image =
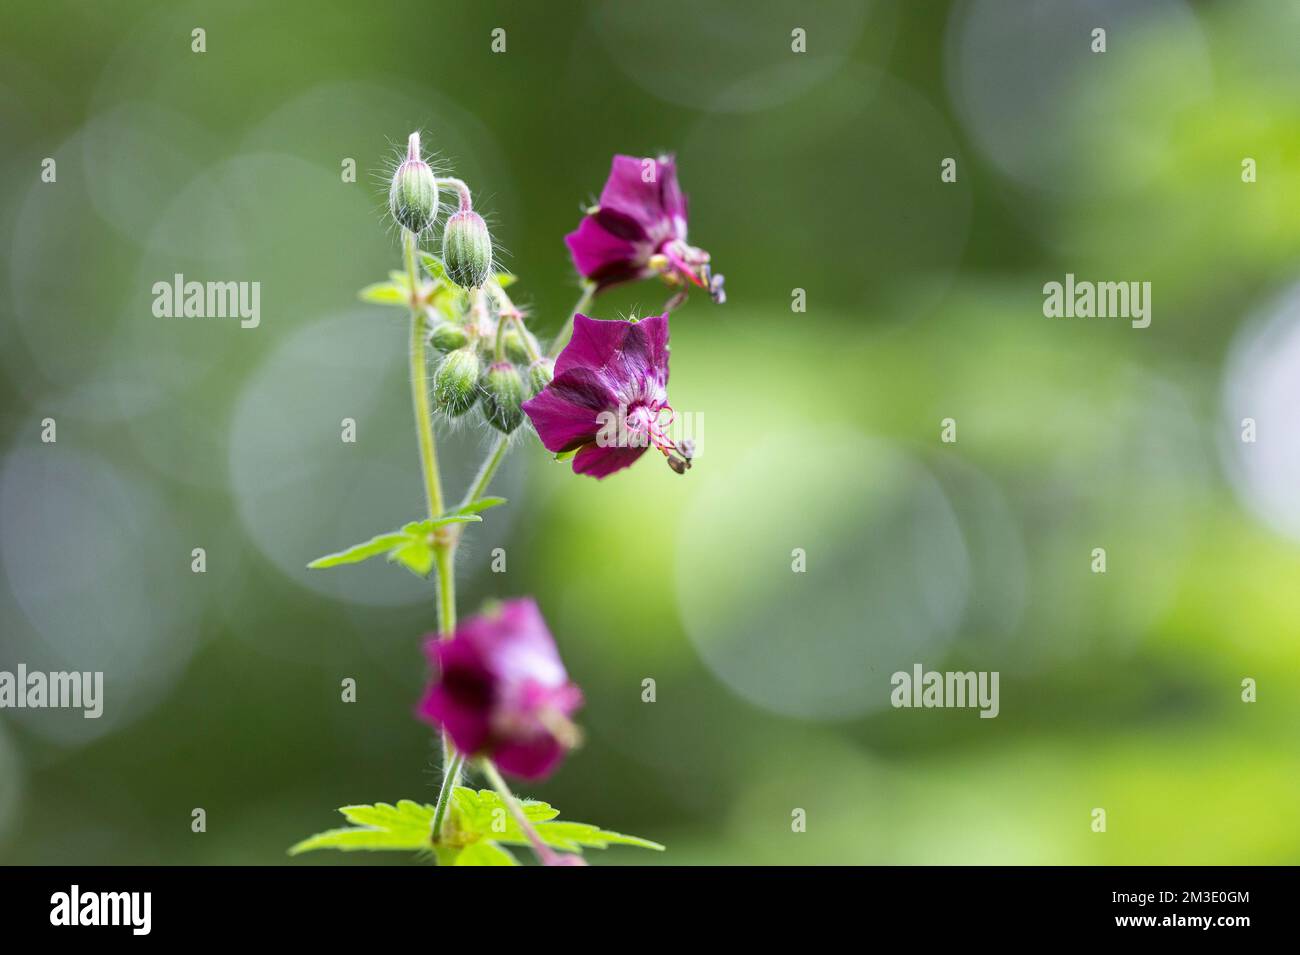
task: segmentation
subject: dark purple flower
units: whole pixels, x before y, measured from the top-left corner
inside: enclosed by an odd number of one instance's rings
[[[722,275],[711,275],[708,253],[687,243],[687,203],[678,184],[674,158],[647,159],[616,155],[598,205],[591,210],[576,230],[565,237],[577,270],[601,290],[618,283],[658,275],[673,285],[693,284],[709,291],[716,301],[724,301]]]
[[[577,314],[571,339],[557,359],[551,383],[523,405],[543,444],[553,453],[577,452],[572,464],[574,472],[601,478],[631,465],[652,445],[663,453],[674,470],[681,474],[690,467],[692,450],[688,442],[676,443],[665,433],[673,418],[667,398],[669,321],[666,314],[634,321],[600,321]]]
[[[418,708],[419,716],[447,731],[458,750],[468,756],[489,756],[502,771],[531,781],[548,776],[577,740],[577,731],[569,716],[583,703],[580,689],[569,679],[553,639],[533,598],[520,598],[506,602],[497,609],[461,622],[451,639],[429,638],[425,650],[439,674]]]

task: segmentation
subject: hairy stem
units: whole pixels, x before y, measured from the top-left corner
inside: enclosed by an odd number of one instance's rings
[[[508,326],[508,322],[502,319],[498,319],[494,347],[494,358],[495,362],[500,363],[505,360],[505,333]],[[481,289],[479,293],[481,296]]]
[[[425,336],[425,324],[419,295],[420,277],[416,261],[417,236],[405,229],[403,236],[405,265],[411,289],[412,332],[410,346],[410,367],[412,398],[428,512],[431,518],[438,518],[444,511],[443,495],[438,467],[430,401]],[[437,537],[433,545],[438,581],[438,629],[442,639],[449,639],[455,629],[454,540]],[[450,737],[444,732],[442,739],[444,761],[447,771],[443,786],[448,792],[459,780],[460,764]]]
[[[510,320],[515,324],[530,362],[537,362],[543,358],[533,337],[525,326],[522,315],[516,311],[509,315]]]
[[[584,282],[581,296],[573,308],[565,323],[554,338],[548,351],[548,357],[553,359],[557,357],[571,336],[575,317],[578,313],[585,313],[595,296],[596,288],[595,284],[591,282]]]
[[[441,640],[451,640],[456,628],[456,613],[454,563],[456,543],[453,539],[438,542],[434,548],[434,554],[438,585],[438,632]],[[443,788],[455,786],[459,781],[461,763],[450,735],[445,729],[442,735],[443,764],[446,768]]]
[[[506,454],[509,447],[509,436],[503,434],[498,436],[492,450],[481,466],[471,486],[461,503],[461,507],[472,504],[484,495],[490,483]]]
[[[525,325],[523,313],[516,307],[499,282],[494,276],[491,291],[492,298],[496,299],[499,321],[512,321],[521,336],[523,346],[531,362],[539,361],[542,357],[541,351],[536,339]]]
[[[472,209],[472,202],[470,189],[464,181],[453,177],[437,178],[436,183],[440,189],[447,188],[455,189],[458,193],[459,203],[459,211],[468,211]]]
[[[463,761],[463,756],[459,753],[453,751],[450,762],[446,763],[446,771],[441,785],[430,832],[433,842],[437,843],[442,839],[446,821],[451,795],[458,779]]]
[[[431,518],[436,518],[443,513],[442,490],[438,468],[429,393],[428,372],[425,337],[425,322],[418,294],[420,283],[415,254],[417,240],[415,234],[403,229],[405,262],[411,289],[411,311],[410,372],[413,404],[428,510]]]
[[[442,541],[434,545],[435,566],[438,580],[438,634],[444,639],[450,639],[456,628],[455,584],[454,571],[454,555],[455,545],[451,542]]]
[[[558,854],[543,842],[508,785],[491,760],[483,759],[478,765],[505,803],[522,831],[528,839],[539,861],[546,865],[553,865],[560,861]]]

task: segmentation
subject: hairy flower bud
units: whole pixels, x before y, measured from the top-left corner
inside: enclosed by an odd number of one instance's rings
[[[483,411],[485,417],[490,425],[505,434],[513,432],[523,420],[521,405],[524,399],[524,386],[522,378],[515,366],[507,362],[497,362],[492,364],[484,375],[481,386]]]
[[[478,397],[477,386],[481,361],[473,348],[459,348],[448,353],[436,371],[433,383],[434,394],[439,408],[454,417],[463,414],[473,406]]]
[[[439,351],[450,352],[463,347],[468,343],[468,336],[463,327],[448,322],[444,322],[434,326],[429,339],[431,344]]]
[[[528,368],[529,397],[537,395],[553,380],[553,362],[546,358],[542,358],[530,364]]]
[[[450,216],[444,229],[443,246],[443,261],[449,278],[461,287],[469,289],[482,287],[490,278],[492,270],[492,244],[490,235],[484,220],[472,210],[463,209]]]
[[[404,228],[418,235],[431,227],[437,218],[438,206],[438,188],[433,171],[420,155],[420,141],[418,132],[413,132],[409,139],[407,156],[394,173],[390,188],[389,199],[390,211],[396,221]]]

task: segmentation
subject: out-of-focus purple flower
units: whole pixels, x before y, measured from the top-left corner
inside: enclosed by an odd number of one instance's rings
[[[725,301],[722,276],[711,274],[708,253],[687,243],[687,202],[678,185],[674,158],[666,156],[655,159],[616,155],[598,205],[589,211],[579,228],[565,237],[577,270],[601,291],[617,283],[659,275],[671,284],[684,287],[687,282],[707,290],[717,302]]]
[[[489,756],[502,771],[533,781],[549,775],[579,737],[570,716],[583,703],[580,689],[569,679],[553,639],[533,598],[520,598],[506,602],[497,609],[463,621],[449,640],[432,637],[426,642],[426,652],[439,673],[417,710],[422,718],[446,730],[458,750],[468,756]]]
[[[553,453],[577,452],[573,460],[574,472],[601,478],[631,465],[652,445],[664,454],[673,470],[683,474],[691,465],[692,449],[689,442],[675,443],[665,431],[673,421],[666,388],[669,374],[668,319],[666,314],[634,321],[600,321],[577,314],[571,339],[557,359],[551,383],[523,405],[543,444]]]

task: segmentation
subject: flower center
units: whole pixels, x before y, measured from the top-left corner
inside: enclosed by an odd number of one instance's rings
[[[643,436],[648,444],[658,449],[665,457],[671,469],[681,475],[692,466],[693,446],[688,440],[677,444],[666,431],[675,420],[675,413],[670,404],[664,403],[656,406],[641,404],[630,409],[626,417],[626,425],[629,433]]]

